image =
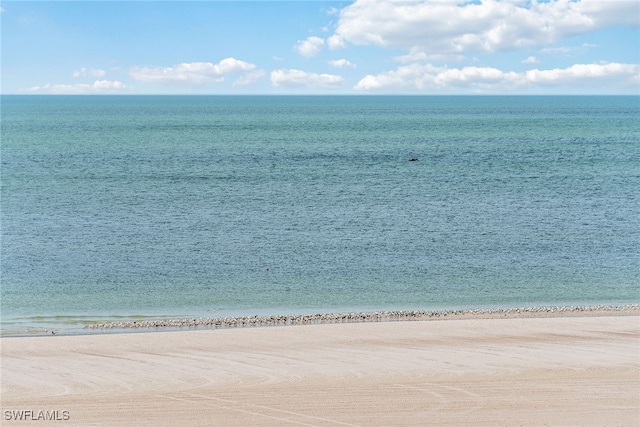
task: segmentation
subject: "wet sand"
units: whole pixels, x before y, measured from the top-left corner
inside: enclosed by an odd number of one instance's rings
[[[0,339],[2,425],[90,425],[286,426],[563,425],[640,425],[640,317],[637,313],[571,316],[556,313],[553,317],[470,318],[447,320],[301,325],[281,327],[239,328],[188,331],[39,337],[10,337]],[[34,420],[40,417],[57,417],[60,421],[14,421],[20,415]]]

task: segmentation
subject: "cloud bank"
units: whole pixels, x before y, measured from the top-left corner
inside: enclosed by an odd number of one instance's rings
[[[134,67],[129,73],[130,77],[138,81],[153,83],[170,84],[201,85],[208,83],[218,83],[224,81],[226,74],[241,73],[245,73],[236,81],[236,85],[245,85],[250,83],[261,77],[265,73],[256,69],[256,65],[230,57],[222,60],[216,64],[208,62],[195,62],[178,64],[171,67]]]
[[[64,84],[57,84],[55,85],[47,84],[40,86],[34,86],[27,89],[27,92],[33,93],[50,94],[63,94],[67,95],[88,94],[111,94],[128,92],[131,88],[123,83],[119,81],[98,80],[91,84],[76,84],[72,85]]]
[[[477,51],[494,52],[533,46],[545,46],[576,35],[614,25],[639,26],[638,4],[634,1],[613,1],[583,0],[579,2],[564,0],[552,0],[548,2],[501,1],[489,0],[479,3],[456,0],[399,1],[387,0],[357,0],[352,4],[341,10],[333,39],[356,45],[373,45],[406,49],[411,52],[424,52],[428,54],[452,54]]]
[[[449,93],[459,91],[471,91],[477,93],[518,93],[537,88],[543,89],[552,87],[569,88],[573,87],[594,88],[607,89],[609,84],[631,88],[638,88],[640,84],[640,64],[607,63],[603,64],[576,64],[567,68],[543,70],[535,69],[524,72],[505,72],[496,68],[471,66],[460,68],[437,67],[430,64],[425,65],[416,63],[375,75],[367,75],[358,82],[354,88],[358,91],[416,91],[426,93]]]

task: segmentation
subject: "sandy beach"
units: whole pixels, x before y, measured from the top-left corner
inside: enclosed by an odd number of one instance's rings
[[[1,393],[2,425],[158,426],[286,426],[561,425],[640,425],[640,315],[624,315],[489,319],[471,319],[334,324],[164,332],[35,337],[1,338]]]

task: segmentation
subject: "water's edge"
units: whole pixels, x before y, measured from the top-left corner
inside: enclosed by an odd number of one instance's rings
[[[552,306],[501,308],[483,308],[440,310],[402,310],[358,312],[273,315],[258,316],[191,317],[155,319],[139,316],[135,321],[130,318],[117,321],[94,322],[88,321],[80,328],[59,328],[29,329],[25,332],[9,331],[2,330],[1,337],[16,337],[54,335],[83,335],[101,333],[118,333],[215,329],[322,324],[439,320],[448,319],[484,319],[507,318],[599,316],[614,315],[640,315],[640,304],[625,304],[624,305]]]

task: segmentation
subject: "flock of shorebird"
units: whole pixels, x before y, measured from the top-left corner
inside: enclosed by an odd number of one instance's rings
[[[313,324],[372,322],[408,320],[423,320],[453,317],[527,317],[586,312],[639,311],[640,306],[636,304],[621,305],[538,307],[502,308],[455,310],[438,310],[432,311],[414,310],[338,313],[260,316],[241,316],[202,318],[190,318],[113,322],[89,324],[83,328],[92,330],[158,328],[193,328],[197,327],[214,328],[248,327],[253,326],[275,326]]]

